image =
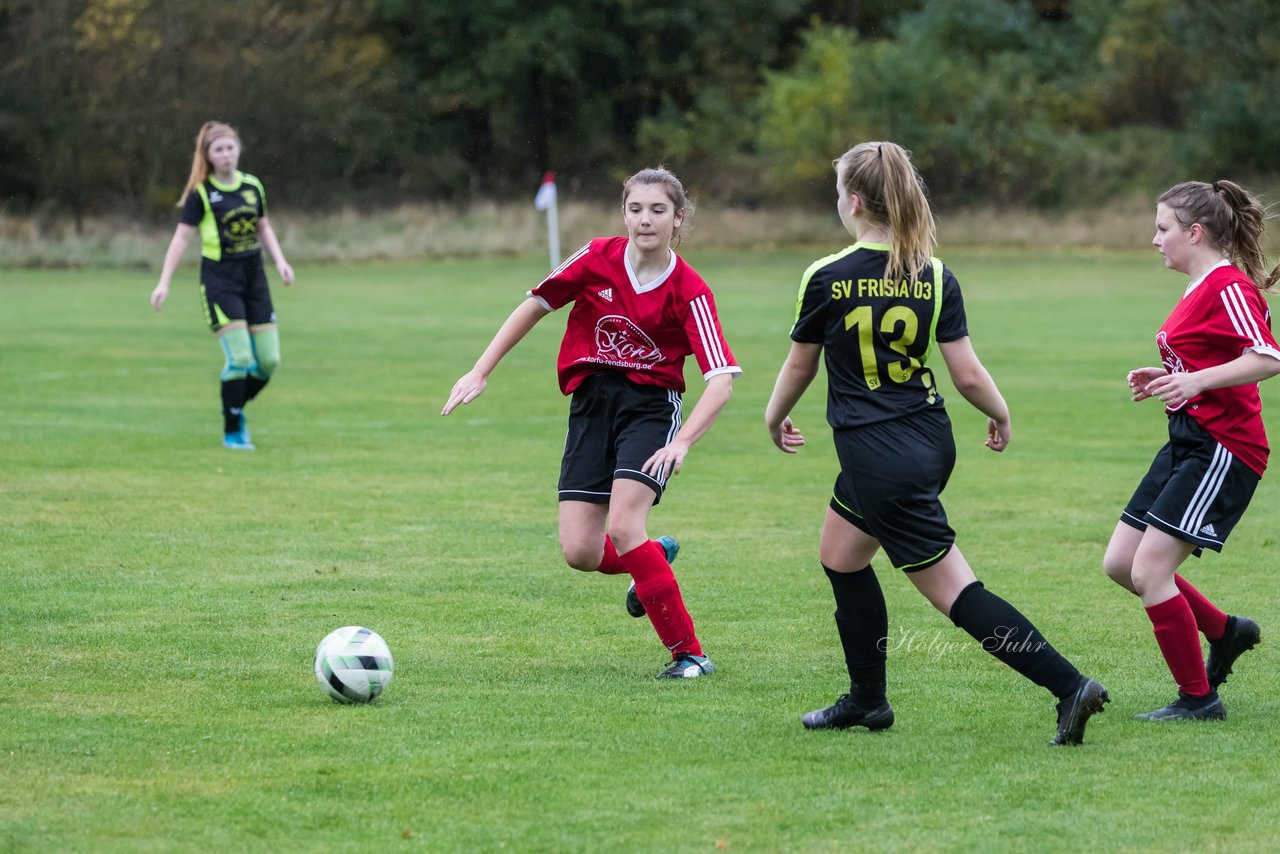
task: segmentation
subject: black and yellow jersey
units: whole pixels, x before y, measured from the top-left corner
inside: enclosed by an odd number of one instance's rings
[[[860,242],[810,265],[802,279],[791,337],[796,342],[823,345],[828,376],[828,421],[833,428],[855,427],[895,418],[926,408],[943,406],[932,372],[926,365],[934,341],[951,342],[969,335],[960,288],[952,273],[936,258],[914,280],[885,280],[890,246]]]
[[[227,185],[220,184],[211,176],[192,190],[186,198],[180,220],[184,224],[199,227],[203,257],[216,261],[260,252],[257,221],[267,215],[264,188],[255,176],[236,171],[233,182]]]

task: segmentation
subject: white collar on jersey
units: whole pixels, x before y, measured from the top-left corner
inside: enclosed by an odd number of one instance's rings
[[[649,292],[661,286],[670,276],[676,267],[677,257],[675,252],[670,250],[670,260],[666,270],[649,283],[642,286],[639,282],[631,263],[629,254],[630,242],[629,239],[624,251],[624,264],[631,285],[635,293],[640,294]]]
[[[1184,298],[1189,295],[1215,270],[1224,266],[1230,266],[1230,261],[1225,257],[1212,267],[1203,275],[1189,284],[1184,294]]]

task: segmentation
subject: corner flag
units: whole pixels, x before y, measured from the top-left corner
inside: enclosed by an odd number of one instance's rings
[[[550,269],[554,269],[560,262],[560,256],[557,214],[557,194],[554,173],[548,171],[544,176],[543,181],[535,197],[534,203],[535,209],[547,212],[547,222],[550,262]]]
[[[556,203],[557,195],[554,173],[548,171],[544,176],[543,181],[535,197],[534,205],[537,210],[546,210]]]

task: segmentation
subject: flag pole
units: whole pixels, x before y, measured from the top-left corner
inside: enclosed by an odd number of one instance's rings
[[[547,225],[550,265],[550,269],[554,270],[560,264],[560,253],[557,208],[557,194],[554,173],[548,171],[544,176],[542,184],[535,198],[535,209],[547,211]]]

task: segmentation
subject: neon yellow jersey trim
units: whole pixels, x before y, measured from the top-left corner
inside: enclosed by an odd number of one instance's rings
[[[218,189],[224,192],[232,192],[238,190],[242,183],[245,176],[237,170],[233,176],[233,182],[225,185],[217,181],[215,177],[211,175],[208,178],[209,183]]]
[[[864,244],[855,243],[838,252],[819,259],[811,264],[806,270],[802,276],[798,292],[792,330],[798,322],[803,305],[804,296],[812,276],[817,271],[851,253]]]
[[[214,261],[221,261],[221,242],[207,190],[203,182],[196,187],[204,207],[204,214],[199,225],[199,231],[201,238],[202,256]]]
[[[943,274],[943,265],[940,259],[935,257],[931,258],[933,268],[933,281],[934,309],[931,321],[928,342],[925,352],[921,356],[920,363],[922,367],[926,364],[936,341],[936,329],[938,324],[942,306]]]

